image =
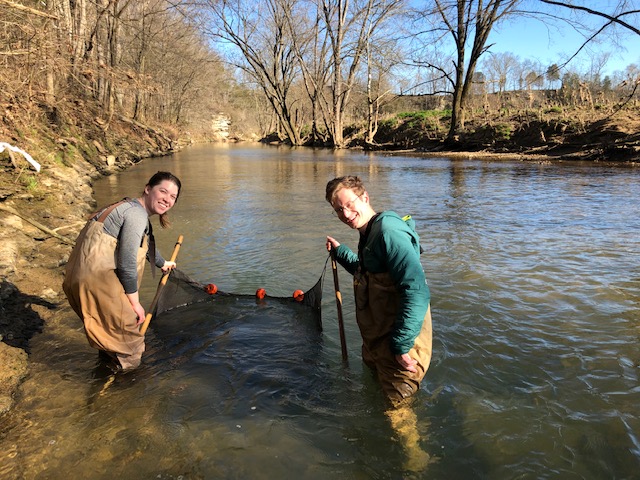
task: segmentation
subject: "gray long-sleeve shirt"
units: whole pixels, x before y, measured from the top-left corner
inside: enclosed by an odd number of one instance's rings
[[[144,207],[135,199],[126,199],[126,201],[114,208],[104,221],[104,232],[117,239],[116,258],[116,273],[127,294],[135,293],[138,289],[137,260],[137,253],[142,244],[143,237],[149,233],[149,217]],[[156,248],[155,255],[155,265],[160,268],[164,265],[165,261]],[[146,259],[150,258],[148,253]]]

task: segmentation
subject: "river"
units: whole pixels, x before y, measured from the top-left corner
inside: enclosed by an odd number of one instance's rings
[[[171,214],[172,228],[163,231],[153,218],[158,246],[168,259],[179,234],[185,236],[177,259],[180,270],[200,283],[215,283],[221,291],[244,295],[169,311],[151,320],[143,365],[134,372],[109,377],[97,365],[97,354],[88,347],[79,321],[67,307],[32,343],[32,371],[20,390],[7,435],[0,446],[0,477],[8,479],[215,479],[330,478],[375,479],[427,478],[432,479],[640,479],[640,218],[637,211],[640,194],[640,171],[637,167],[505,160],[432,158],[353,152],[254,146],[210,145],[191,147],[173,155],[145,160],[123,173],[96,181],[95,196],[99,204],[140,193],[149,177],[158,170],[169,170],[182,179],[183,191]],[[350,277],[339,268],[348,359],[342,362],[333,280],[324,243],[327,234],[356,249],[358,235],[339,222],[324,199],[325,182],[344,173],[362,176],[375,209],[413,215],[424,251],[422,259],[432,296],[435,356],[413,404],[417,444],[431,461],[417,469],[407,465],[407,452],[385,414],[381,391],[361,361]],[[293,290],[311,288],[324,272],[321,333],[298,305],[256,302],[252,294],[260,287],[273,297],[291,297]],[[141,296],[145,305],[152,301],[159,280],[147,269]]]

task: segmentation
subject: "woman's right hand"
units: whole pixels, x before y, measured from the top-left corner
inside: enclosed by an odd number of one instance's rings
[[[130,294],[126,294],[130,303],[132,308],[137,316],[137,321],[136,325],[139,325],[144,322],[146,314],[144,308],[141,304],[139,300],[139,294],[136,290],[136,292]]]
[[[331,251],[332,248],[336,248],[341,244],[332,237],[328,236],[327,235],[326,247],[328,251]]]
[[[137,321],[136,325],[139,325],[143,323],[145,319],[146,315],[144,307],[139,303],[136,305],[132,305],[133,309],[137,316]]]
[[[169,273],[171,270],[176,268],[177,266],[176,262],[172,261],[165,261],[164,265],[161,268],[163,274]]]

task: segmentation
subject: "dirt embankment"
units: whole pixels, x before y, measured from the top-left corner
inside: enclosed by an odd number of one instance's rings
[[[542,161],[585,161],[618,163],[640,162],[640,107],[633,105],[621,110],[599,113],[583,108],[559,110],[523,110],[508,115],[499,112],[492,115],[479,116],[469,120],[454,141],[445,140],[448,129],[447,119],[421,115],[426,112],[418,112],[388,121],[381,122],[376,137],[378,145],[365,145],[360,142],[360,147],[375,150],[408,150],[427,155],[442,155],[446,152],[448,156],[503,157]]]

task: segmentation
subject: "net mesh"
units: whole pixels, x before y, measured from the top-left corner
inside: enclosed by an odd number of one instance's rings
[[[178,269],[173,269],[167,278],[166,283],[162,288],[158,288],[151,311],[154,317],[158,316],[167,311],[197,303],[213,302],[222,297],[232,297],[255,298],[257,302],[270,302],[274,301],[299,305],[308,307],[310,312],[316,316],[318,329],[322,330],[321,317],[321,309],[323,282],[326,271],[327,263],[316,284],[305,292],[295,291],[294,296],[283,297],[260,295],[258,290],[255,295],[230,293],[217,290],[213,293],[212,284],[203,284],[191,278],[186,274]]]

